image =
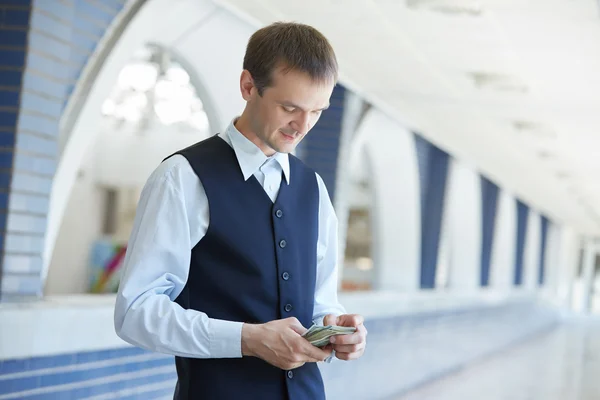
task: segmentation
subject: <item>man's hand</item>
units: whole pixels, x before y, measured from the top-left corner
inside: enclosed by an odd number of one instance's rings
[[[243,324],[242,331],[242,355],[258,357],[277,367],[286,370],[297,368],[308,362],[324,361],[332,352],[331,346],[321,349],[310,344],[302,335],[307,329],[294,317],[272,321],[262,324]]]
[[[330,338],[336,357],[342,360],[352,360],[357,359],[363,355],[366,345],[366,341],[367,331],[363,324],[364,319],[361,315],[353,314],[347,314],[338,316],[331,314],[325,317],[323,321],[323,325],[333,325],[357,328],[356,332],[350,335],[337,335]]]

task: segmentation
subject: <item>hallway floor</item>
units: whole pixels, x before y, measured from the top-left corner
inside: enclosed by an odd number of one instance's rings
[[[568,322],[552,331],[524,343],[506,352],[479,362],[408,393],[396,400],[576,400],[600,400],[600,319],[589,319]]]

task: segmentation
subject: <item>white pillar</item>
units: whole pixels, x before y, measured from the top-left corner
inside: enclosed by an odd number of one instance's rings
[[[517,218],[516,209],[516,203],[514,197],[502,189],[499,194],[493,245],[491,258],[490,287],[496,289],[510,290],[514,283],[516,240],[516,222]]]
[[[572,308],[574,304],[573,291],[577,274],[580,258],[580,253],[582,246],[581,239],[577,233],[571,228],[563,225],[560,230],[560,240],[557,273],[557,295],[559,302],[567,308]]]
[[[372,109],[366,115],[357,133],[357,142],[363,142],[373,168],[371,181],[373,197],[372,221],[373,237],[373,256],[375,268],[374,288],[380,290],[415,291],[419,289],[420,257],[420,214],[418,168],[414,137],[412,133],[379,111]]]
[[[592,240],[585,241],[583,252],[583,261],[581,279],[581,292],[580,294],[581,298],[579,302],[579,311],[585,313],[589,313],[591,309],[592,294],[595,271],[596,259],[598,255],[598,245]]]
[[[541,243],[541,219],[539,214],[533,210],[530,209],[527,226],[527,232],[525,244],[524,260],[523,283],[525,288],[529,290],[535,290],[538,288],[539,274],[539,267]]]
[[[347,238],[349,211],[350,209],[348,200],[351,178],[350,174],[351,170],[349,166],[352,156],[351,152],[353,141],[359,125],[364,105],[362,98],[351,91],[347,90],[345,95],[344,104],[344,113],[342,119],[336,174],[335,193],[334,206],[338,220],[338,285],[342,284],[345,253]]]
[[[558,294],[560,261],[559,263],[560,254],[561,234],[560,226],[550,221],[548,224],[545,254],[541,255],[541,256],[545,257],[545,276],[543,286],[543,291],[548,297],[555,298]]]
[[[449,231],[446,237],[450,263],[449,270],[449,278],[448,287],[458,289],[476,289],[480,284],[481,245],[482,239],[481,195],[480,178],[476,172],[457,160],[451,158],[448,183],[446,189],[447,203],[444,212],[449,221],[445,225]]]

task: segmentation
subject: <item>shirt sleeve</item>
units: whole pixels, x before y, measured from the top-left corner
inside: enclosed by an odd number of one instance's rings
[[[241,357],[241,332],[243,323],[214,319],[200,311],[184,309],[174,301],[182,291],[188,278],[192,247],[205,235],[208,224],[208,201],[201,183],[183,156],[175,156],[162,163],[151,175],[142,191],[123,266],[124,270],[117,295],[114,313],[115,330],[119,337],[132,344],[150,350],[189,358],[230,358]]]
[[[315,294],[315,301],[313,317],[313,323],[322,325],[324,317],[329,314],[341,315],[346,313],[345,309],[338,301],[338,221],[326,187],[321,177],[316,173],[319,189],[320,200],[319,203],[319,223],[317,249],[317,272]]]

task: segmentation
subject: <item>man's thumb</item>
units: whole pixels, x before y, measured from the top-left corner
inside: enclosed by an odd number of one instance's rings
[[[337,325],[337,316],[333,314],[328,314],[330,315],[326,315],[323,321],[323,323],[325,326],[332,325]]]

